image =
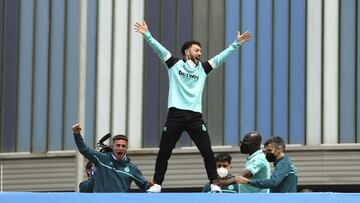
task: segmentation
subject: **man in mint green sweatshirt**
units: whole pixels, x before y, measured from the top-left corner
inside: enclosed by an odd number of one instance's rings
[[[208,178],[211,183],[218,178],[214,158],[214,154],[211,148],[211,144],[207,128],[202,118],[202,94],[207,76],[211,72],[222,63],[244,43],[251,39],[251,32],[246,32],[242,34],[238,31],[236,40],[226,49],[211,59],[205,62],[200,61],[201,53],[201,44],[196,41],[189,41],[184,43],[181,50],[183,58],[176,58],[156,40],[151,35],[145,22],[141,23],[136,23],[134,27],[135,31],[142,34],[145,40],[158,55],[160,59],[166,67],[168,71],[169,83],[168,106],[168,116],[162,134],[158,153],[155,166],[155,173],[153,177],[153,181],[154,185],[147,192],[161,192],[161,185],[164,179],[169,159],[173,150],[183,131],[187,131],[203,157]],[[220,187],[215,184],[211,184],[212,191],[219,191]]]

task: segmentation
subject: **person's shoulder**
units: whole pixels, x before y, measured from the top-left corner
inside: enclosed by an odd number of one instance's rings
[[[286,165],[290,167],[294,167],[294,166],[293,162],[289,159],[289,157],[285,155],[279,162],[279,164],[284,165]]]
[[[259,151],[261,150],[257,151],[255,156],[253,158],[254,160],[259,161],[267,161],[266,158],[265,154],[261,151]]]
[[[139,170],[138,166],[130,161],[130,159],[127,159],[129,160],[125,162],[126,165],[136,170]]]
[[[254,157],[254,163],[255,161],[258,165],[259,164],[266,166],[269,166],[270,168],[270,165],[266,158],[266,157],[262,152],[258,154],[256,155],[258,156]]]

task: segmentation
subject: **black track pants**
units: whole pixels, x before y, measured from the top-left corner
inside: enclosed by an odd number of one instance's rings
[[[211,148],[211,144],[208,132],[201,113],[178,109],[174,108],[170,108],[168,112],[167,120],[162,133],[160,144],[160,149],[156,161],[154,179],[155,183],[161,185],[164,179],[168,164],[168,161],[171,155],[172,151],[180,137],[183,131],[187,131],[193,141],[196,145],[200,152],[203,158],[208,178],[211,182],[218,177],[215,163],[214,158],[214,154]]]

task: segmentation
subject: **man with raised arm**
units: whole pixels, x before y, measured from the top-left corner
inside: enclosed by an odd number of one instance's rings
[[[155,166],[155,172],[153,178],[153,185],[147,192],[161,192],[161,185],[164,179],[168,164],[172,151],[180,137],[183,131],[187,131],[199,150],[203,158],[208,178],[210,181],[212,191],[220,191],[220,187],[213,183],[218,177],[209,135],[205,124],[202,117],[202,94],[207,76],[220,65],[233,53],[237,51],[241,44],[245,43],[251,39],[251,32],[246,32],[242,34],[238,31],[236,39],[228,48],[209,60],[205,62],[200,61],[201,53],[201,44],[197,41],[187,41],[181,46],[182,58],[176,58],[156,40],[152,36],[149,31],[147,25],[144,21],[143,23],[136,23],[134,26],[135,31],[142,34],[145,40],[158,55],[161,61],[165,64],[168,71],[169,83],[168,106],[168,113],[167,120],[163,129],[158,153]]]

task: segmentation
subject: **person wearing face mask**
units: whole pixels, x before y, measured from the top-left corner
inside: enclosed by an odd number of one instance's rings
[[[285,141],[280,137],[272,137],[267,140],[264,145],[266,152],[266,159],[270,162],[274,162],[274,170],[270,178],[266,179],[249,179],[245,177],[237,177],[236,182],[259,188],[270,188],[270,193],[284,193],[297,192],[298,173],[296,168],[294,165],[285,154]]]
[[[151,35],[145,22],[141,23],[136,23],[134,26],[135,31],[143,35],[145,40],[158,55],[163,63],[167,68],[169,80],[168,109],[168,114],[166,122],[162,132],[159,149],[155,166],[155,172],[153,178],[154,184],[147,192],[161,192],[161,185],[164,179],[168,164],[172,151],[180,137],[183,131],[187,131],[193,141],[199,150],[203,158],[208,178],[212,184],[218,178],[212,149],[210,139],[205,122],[202,117],[202,94],[207,76],[215,69],[221,65],[230,55],[238,50],[241,45],[251,39],[251,32],[246,32],[242,34],[238,32],[235,41],[226,49],[211,59],[205,62],[200,61],[201,53],[201,44],[197,41],[189,41],[184,43],[181,50],[182,58],[176,58],[156,40]],[[211,184],[212,191],[220,190],[219,186]]]
[[[89,161],[88,161],[85,167],[85,171],[88,179],[84,181],[79,184],[79,192],[87,193],[91,193],[93,192],[94,180],[94,176],[96,171],[96,167],[95,164]]]
[[[260,132],[254,131],[246,134],[240,142],[240,153],[249,155],[246,158],[243,171],[242,170],[241,176],[251,179],[262,179],[270,177],[270,166],[268,161],[266,160],[265,155],[261,149],[261,144],[262,138]],[[239,188],[240,193],[268,193],[270,189],[263,189],[255,187],[248,185],[240,185]],[[236,183],[236,177],[225,181],[221,180],[217,180],[216,183],[221,186]]]
[[[144,178],[141,172],[138,167],[131,163],[129,158],[126,153],[127,152],[128,140],[126,136],[122,135],[117,135],[113,137],[112,151],[107,153],[101,152],[96,151],[86,145],[80,133],[81,129],[79,122],[72,126],[75,142],[77,147],[80,153],[91,162],[96,166],[96,173],[93,188],[93,192],[129,192],[131,184],[134,181],[137,186],[143,191],[147,190],[152,184]]]
[[[231,168],[232,168],[231,162],[232,158],[228,153],[220,153],[215,156],[217,171],[217,172],[220,178],[220,179],[225,180],[234,179],[232,178],[236,177],[229,173]],[[234,183],[232,184],[226,185],[222,187],[221,186],[221,191],[218,192],[225,193],[238,193],[239,191],[239,184]],[[210,182],[203,186],[202,192],[211,192]]]

